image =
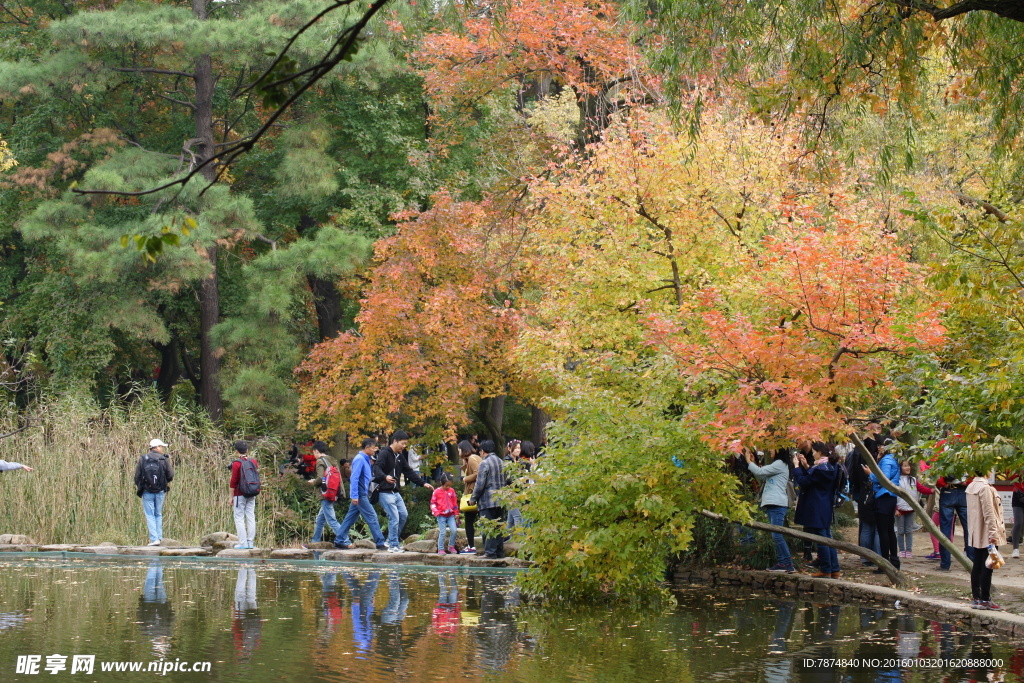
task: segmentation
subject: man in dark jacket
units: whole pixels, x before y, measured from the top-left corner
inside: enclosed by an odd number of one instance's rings
[[[379,485],[379,500],[388,518],[388,552],[396,553],[405,551],[400,544],[400,534],[407,520],[408,512],[401,494],[400,476],[404,475],[406,479],[417,485],[433,490],[433,486],[425,482],[416,471],[409,466],[404,452],[410,437],[405,431],[397,430],[391,438],[390,445],[379,450],[373,470],[374,479]]]
[[[486,454],[479,467],[473,493],[470,500],[471,504],[477,505],[480,517],[491,520],[504,521],[504,511],[499,501],[494,498],[493,494],[507,485],[503,462],[495,453],[495,443],[488,439],[481,444],[481,448]],[[504,537],[500,534],[496,536],[489,534],[484,536],[484,548],[485,556],[491,559],[499,559],[504,557]]]
[[[141,498],[151,546],[158,546],[162,538],[162,509],[166,493],[174,476],[173,469],[165,450],[168,445],[159,439],[151,439],[149,452],[141,456],[136,469],[134,480],[137,490],[137,495]]]

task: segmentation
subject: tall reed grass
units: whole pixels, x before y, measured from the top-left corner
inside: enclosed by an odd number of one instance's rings
[[[30,412],[40,418],[40,425],[0,440],[0,459],[22,463],[35,468],[34,472],[17,471],[0,474],[0,533],[27,534],[39,543],[92,543],[145,544],[148,540],[144,516],[134,483],[134,473],[139,457],[148,450],[149,439],[159,438],[168,443],[175,476],[164,506],[163,536],[191,544],[212,531],[235,531],[229,500],[229,466],[233,458],[232,442],[202,415],[183,407],[167,409],[152,393],[144,392],[103,409],[91,397],[65,396],[37,404]],[[272,544],[275,520],[292,516],[270,490],[257,501],[257,543]],[[273,440],[258,440],[250,452],[259,460],[265,480],[276,476],[276,459],[281,445]],[[12,412],[0,418],[0,428],[5,434],[17,428],[20,416]]]

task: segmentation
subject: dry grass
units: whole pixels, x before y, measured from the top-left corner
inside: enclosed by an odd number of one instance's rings
[[[212,424],[183,410],[166,410],[153,396],[143,395],[141,399],[102,409],[91,399],[66,396],[38,407],[31,412],[41,417],[41,425],[0,441],[0,458],[36,467],[34,472],[17,471],[0,474],[0,533],[22,533],[41,543],[93,543],[144,544],[148,539],[140,501],[135,492],[134,473],[140,455],[146,452],[151,437],[167,441],[176,475],[164,505],[164,536],[193,544],[210,531],[235,530],[229,504],[228,467],[233,458],[230,443]],[[261,495],[257,504],[258,542],[272,542],[271,523],[281,512],[274,495]],[[276,471],[273,462],[277,444],[264,442],[250,451],[260,460],[264,475]],[[15,429],[18,415],[10,414],[0,421],[4,433]]]

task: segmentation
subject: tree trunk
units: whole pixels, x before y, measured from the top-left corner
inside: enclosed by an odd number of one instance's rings
[[[200,291],[200,401],[214,421],[220,421],[223,412],[220,384],[220,358],[212,343],[211,334],[213,327],[220,322],[218,268],[218,247],[214,244],[206,248],[206,257],[211,267],[210,275],[202,280]],[[213,129],[213,100],[215,83],[211,56],[207,54],[197,56],[195,63],[195,102],[194,116],[197,144],[194,149],[201,164],[215,156],[215,141]],[[192,0],[193,13],[200,20],[207,19],[207,0]],[[202,176],[211,183],[216,177],[215,164],[210,164],[202,169]]]
[[[898,496],[911,505],[923,525],[951,554],[970,573],[973,568],[973,564],[961,550],[941,532],[917,501],[905,491],[894,484],[882,473],[870,452],[856,434],[851,434],[851,439],[857,447],[865,463],[879,481],[883,487]]]
[[[502,458],[505,451],[504,438],[502,432],[505,396],[481,398],[477,413],[478,417],[488,431],[488,437],[495,443],[496,453]]]
[[[701,514],[712,519],[739,524],[750,528],[778,533],[795,538],[833,547],[865,558],[879,566],[894,585],[901,587],[907,584],[902,574],[890,563],[879,555],[866,548],[850,543],[780,526],[753,521],[749,522],[738,522],[707,510],[702,510]]]
[[[546,437],[546,430],[547,424],[552,420],[546,412],[532,405],[531,410],[531,440],[536,447],[540,447]]]
[[[164,402],[168,401],[174,387],[181,375],[181,366],[178,358],[179,352],[177,340],[173,335],[167,345],[156,343],[155,347],[161,355],[161,360],[157,386],[158,394]]]
[[[309,274],[306,279],[313,295],[319,333],[319,341],[323,341],[337,336],[341,332],[342,310],[342,297],[334,282]],[[318,225],[310,215],[303,215],[300,219],[299,233],[303,236]]]

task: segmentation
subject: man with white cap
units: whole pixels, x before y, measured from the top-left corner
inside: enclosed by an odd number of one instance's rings
[[[162,510],[164,499],[174,475],[173,470],[165,450],[168,445],[158,438],[150,440],[150,451],[142,455],[137,466],[134,478],[137,490],[137,495],[141,497],[148,530],[150,546],[158,546],[162,538]]]

